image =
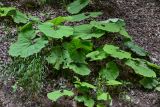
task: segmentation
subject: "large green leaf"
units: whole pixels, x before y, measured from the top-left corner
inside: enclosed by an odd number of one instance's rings
[[[46,36],[54,38],[61,39],[64,37],[70,37],[68,36],[73,35],[73,28],[69,26],[54,26],[54,24],[50,22],[46,22],[44,23],[43,23],[38,26],[39,30],[45,34]]]
[[[20,32],[18,37],[18,41],[10,46],[9,53],[12,56],[14,56],[27,57],[34,54],[35,53],[37,53],[41,51],[41,49],[45,47],[45,44],[49,43],[47,42],[49,41],[42,39],[44,38],[35,38],[36,34],[34,30],[27,30],[29,31],[21,32]]]
[[[12,15],[16,13],[16,9],[13,7],[0,7],[0,15],[1,17],[6,16]]]
[[[7,16],[11,16],[13,19],[15,23],[27,23],[28,19],[29,18],[25,15],[27,14],[24,14],[17,10],[13,7],[2,7],[4,8],[0,8],[0,16],[2,17]]]
[[[74,14],[79,13],[82,9],[88,5],[90,0],[75,0],[75,1],[68,5],[67,10],[69,13]]]
[[[126,61],[125,64],[131,67],[131,69],[132,67],[135,72],[136,73],[141,75],[145,77],[156,77],[156,73],[152,70],[149,68],[148,67],[145,63],[139,60],[134,60],[130,59]]]
[[[157,80],[153,78],[142,78],[144,79],[140,80],[140,84],[143,85],[144,88],[151,89],[155,88],[158,84],[159,84]]]
[[[115,33],[119,33],[125,37],[123,38],[132,39],[127,32],[125,28],[125,24],[123,20],[119,19],[110,19],[105,21],[101,21],[97,22],[98,21],[93,21],[92,20],[91,25],[99,29],[109,32]]]
[[[107,83],[108,86],[113,86],[122,85],[122,83],[116,80],[111,80],[107,81]]]
[[[146,56],[147,54],[147,52],[142,48],[130,41],[129,41],[124,44],[132,50],[132,51],[141,56]]]
[[[88,67],[87,65],[83,64],[70,64],[69,67],[69,69],[71,69],[76,73],[80,75],[86,76],[84,75],[89,75],[91,71]]]
[[[87,53],[91,51],[93,46],[93,43],[92,45],[91,41],[77,39],[73,39],[70,43],[66,44],[67,46],[68,51],[72,60],[77,63],[87,63],[85,61],[86,57],[85,57]]]
[[[47,61],[52,64],[53,64],[55,69],[59,70],[60,68],[61,63],[62,64],[64,60],[63,55],[63,51],[60,46],[57,46],[53,48],[52,51],[51,55],[47,57]]]
[[[160,70],[160,65],[159,65],[146,61],[147,65],[152,68],[155,69]],[[159,72],[160,74],[160,71]]]
[[[89,18],[92,17],[94,18],[99,16],[103,14],[100,12],[89,12],[87,13],[83,13],[75,15],[64,17],[66,21],[73,22],[77,21],[81,21]]]
[[[155,89],[155,90],[160,92],[160,86],[157,86]]]
[[[17,10],[16,12],[12,17],[15,23],[27,23],[28,21],[28,16],[27,18],[26,14],[24,14]]]
[[[74,29],[74,35],[73,33],[74,36],[73,37],[77,38],[86,39],[90,39],[94,37],[94,38],[98,38],[104,35],[106,33],[104,31],[95,29],[96,30],[93,30],[93,26],[92,26],[89,24],[82,24],[84,25],[75,26]]]
[[[65,17],[60,16],[55,18],[51,20],[48,21],[50,22],[57,26],[58,25],[62,24],[66,19],[65,18]]]
[[[76,81],[76,83],[75,81],[76,86],[84,88],[85,87],[86,88],[95,89],[97,88],[93,85],[89,83],[85,82]]]
[[[74,95],[74,93],[72,91],[64,90],[61,92],[61,90],[56,90],[58,91],[51,92],[47,94],[47,96],[50,100],[55,101],[57,101],[60,97],[65,96],[69,96],[70,97]]]
[[[124,59],[130,59],[131,58],[131,54],[122,50],[118,49],[120,48],[113,45],[108,45],[106,44],[103,48],[104,51],[111,56],[115,58]]]
[[[68,49],[64,46],[65,47],[63,51],[63,61],[64,59],[63,65],[63,69],[68,68],[70,64],[70,63],[74,62],[71,58],[70,53],[69,55]],[[65,45],[65,44],[64,43],[64,45]]]
[[[100,75],[103,79],[108,80],[115,80],[119,75],[119,71],[117,66],[116,63],[112,62],[108,62],[110,63],[107,63],[105,68],[104,68],[100,71]]]
[[[111,97],[109,93],[108,92],[106,93],[101,93],[97,95],[97,100],[102,100],[106,101],[111,100]]]
[[[87,54],[86,57],[91,59],[91,61],[102,60],[108,57],[108,54],[105,54],[107,53],[102,50],[95,50],[97,51],[93,51]]]
[[[21,32],[24,32],[31,29],[33,25],[33,22],[30,22],[28,23],[23,26],[22,26],[19,28]]]
[[[95,104],[94,100],[86,96],[77,96],[76,95],[75,100],[79,102],[84,102],[84,105],[88,107],[94,107],[94,102]]]

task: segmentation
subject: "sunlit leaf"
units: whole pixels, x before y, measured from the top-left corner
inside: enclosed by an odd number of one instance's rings
[[[105,32],[101,30],[95,29],[93,31],[93,26],[92,26],[89,24],[82,24],[84,25],[75,26],[74,29],[74,35],[73,33],[74,36],[72,37],[76,38],[87,39],[95,38],[99,38],[105,34]]]
[[[86,82],[81,82],[77,81],[74,83],[80,86],[78,87],[84,87],[93,89],[97,88],[95,86],[91,84]]]
[[[76,95],[75,100],[79,102],[84,102],[84,105],[88,107],[94,107],[94,102],[95,104],[94,100],[86,96],[77,96]]]
[[[87,58],[85,57],[87,53],[91,51],[93,46],[93,43],[92,45],[91,41],[77,39],[73,39],[70,43],[66,44],[68,52],[69,52],[70,56],[74,62],[79,63],[86,63],[85,59]]]
[[[55,18],[51,20],[48,21],[50,22],[57,26],[58,25],[62,24],[66,19],[65,18],[65,17],[60,16]]]
[[[90,0],[75,0],[75,1],[68,5],[67,10],[69,13],[74,14],[79,13],[82,9],[88,5]]]
[[[131,69],[132,67],[135,72],[136,73],[141,75],[145,77],[156,77],[156,73],[152,70],[149,68],[148,67],[146,64],[141,61],[137,60],[132,60],[130,59],[126,61],[125,64],[131,67]]]
[[[61,47],[57,47],[59,46],[55,47],[52,49],[52,51],[51,55],[47,57],[47,61],[52,64],[53,64],[55,69],[59,70],[60,68],[60,66],[63,62],[64,61],[63,56],[63,49],[62,51]]]
[[[160,70],[160,66],[158,65],[147,61],[147,65],[152,68],[159,70]]]
[[[97,96],[97,100],[105,100],[103,101],[111,100],[111,97],[109,93],[102,93]]]
[[[17,10],[13,7],[1,7],[0,10],[0,16],[7,16],[11,14],[14,14],[16,11]]]
[[[146,56],[147,54],[147,52],[142,48],[130,41],[129,41],[125,43],[126,46],[132,50],[132,51],[141,56]]]
[[[54,38],[61,39],[64,37],[68,37],[72,35],[73,35],[73,28],[69,26],[55,26],[50,22],[44,22],[46,23],[42,23],[42,24],[38,26],[39,30],[45,34],[46,36]]]
[[[74,93],[72,91],[64,90],[61,92],[61,90],[56,90],[58,91],[51,92],[47,94],[47,96],[50,100],[55,101],[57,101],[60,97],[65,96],[69,96],[70,97],[74,95]]]
[[[108,80],[115,80],[119,75],[119,71],[117,66],[116,63],[112,62],[108,62],[110,63],[107,63],[105,68],[104,68],[100,71],[100,75],[103,79]]]
[[[18,37],[18,41],[11,45],[9,50],[9,54],[12,56],[28,57],[28,56],[32,55],[41,51],[41,49],[45,47],[45,44],[49,43],[47,42],[49,41],[42,39],[44,38],[35,38],[34,40],[34,38],[36,35],[34,30],[27,30],[29,31],[21,32]]]
[[[15,23],[27,23],[28,21],[28,16],[27,18],[26,14],[24,14],[21,12],[17,10],[15,14],[13,15],[13,19]]]
[[[131,58],[131,54],[129,53],[119,49],[120,48],[113,45],[108,45],[106,44],[103,49],[106,53],[115,58],[124,59],[130,59]]]
[[[107,85],[111,86],[122,85],[122,83],[116,80],[109,80],[108,82],[107,80]]]
[[[159,86],[154,89],[160,92],[160,86]]]
[[[92,17],[94,18],[99,16],[103,14],[100,12],[89,12],[87,13],[83,13],[75,15],[64,17],[66,21],[73,22],[77,21],[81,21]]]
[[[105,54],[107,53],[102,50],[95,50],[97,51],[93,51],[87,54],[86,57],[91,59],[91,61],[100,60],[102,60],[108,57],[108,54]]]
[[[92,20],[91,25],[97,28],[108,32],[115,33],[120,33],[123,37],[128,39],[131,40],[132,39],[131,36],[130,37],[125,28],[125,24],[123,20],[119,19],[113,19],[115,20],[109,19],[109,20],[103,21],[98,21],[100,22],[94,21],[93,22]]]
[[[80,75],[85,75],[83,76],[88,75],[89,75],[91,71],[88,67],[87,65],[83,64],[70,64],[69,67],[69,69],[71,69],[76,73]]]

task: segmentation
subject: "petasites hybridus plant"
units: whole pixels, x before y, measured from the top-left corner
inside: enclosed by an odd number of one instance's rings
[[[9,54],[13,57],[19,57],[25,59],[34,56],[42,56],[48,64],[52,65],[53,68],[57,70],[70,70],[78,76],[89,76],[92,71],[89,66],[89,62],[98,62],[102,61],[106,62],[105,66],[99,69],[99,75],[98,77],[102,78],[106,86],[118,86],[124,84],[118,80],[120,74],[119,61],[126,66],[133,70],[129,73],[134,73],[143,79],[139,82],[146,87],[147,80],[156,79],[156,75],[160,75],[157,72],[160,67],[157,65],[151,63],[144,59],[143,58],[148,55],[144,50],[137,45],[135,45],[131,37],[127,32],[125,28],[125,22],[121,19],[116,18],[103,21],[99,21],[93,20],[88,23],[79,25],[71,26],[64,25],[65,22],[78,22],[86,19],[92,17],[94,18],[102,14],[101,12],[91,12],[76,14],[77,13],[88,4],[89,0],[78,2],[81,0],[76,0],[75,2],[69,5],[68,10],[71,13],[77,15],[65,16],[60,16],[56,18],[43,22],[34,17],[33,20],[28,20],[29,16],[25,15],[25,18],[22,14],[23,17],[15,16],[12,11],[16,12],[19,14],[17,10],[13,8],[0,8],[0,17],[11,16],[16,23],[20,23],[17,21],[17,17],[23,19],[19,22],[24,23],[24,25],[20,27],[18,34],[18,38],[16,42],[12,44],[9,49]],[[98,107],[102,107],[103,104],[97,102],[103,100],[111,100],[110,94],[105,90],[100,90],[100,88],[96,87],[98,85],[93,85],[87,82],[81,82],[78,80],[74,83],[76,89],[83,93],[81,96],[71,91],[67,90],[57,90],[48,94],[48,98],[53,101],[57,101],[60,97],[64,96],[68,96],[72,97],[75,96],[74,99],[79,102],[84,102],[84,106],[93,107],[96,103]],[[116,46],[111,43],[106,44],[95,48],[96,47],[92,39],[98,39],[106,36],[111,33],[117,33],[118,37],[122,38],[124,42],[123,46],[129,49],[129,51],[126,51],[121,47]],[[89,89],[96,90],[96,101],[91,96]],[[150,87],[157,86],[160,84],[154,84],[151,80],[152,86],[147,86]],[[71,8],[75,8],[76,4],[77,6],[75,10]],[[106,59],[112,59],[109,61]]]

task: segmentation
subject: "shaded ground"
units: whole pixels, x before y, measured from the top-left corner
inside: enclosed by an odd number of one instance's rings
[[[116,17],[121,18],[125,20],[127,25],[127,29],[129,32],[133,37],[136,43],[137,43],[142,46],[146,50],[150,52],[151,53],[150,57],[152,61],[158,64],[160,64],[160,1],[156,0],[112,0],[113,2],[110,7],[109,3],[103,2],[105,3],[102,2],[99,7],[103,10],[105,14],[103,16],[105,19],[109,17]],[[41,95],[31,99],[27,98],[27,97],[23,91],[23,90],[19,93],[14,95],[11,91],[11,84],[13,84],[10,79],[10,81],[6,83],[5,83],[0,80],[0,107],[57,107],[48,101],[46,97],[43,97],[46,95]],[[128,88],[130,89],[126,89],[126,91],[131,98],[131,100],[129,101],[124,101],[124,99],[120,100],[121,98],[119,100],[115,99],[113,101],[113,106],[116,107],[128,107],[132,106],[137,107],[160,107],[160,93],[152,92],[147,92],[141,89],[137,88]],[[4,23],[5,22],[0,19],[0,71],[5,70],[5,65],[9,63],[9,58],[7,52],[9,44],[13,41],[14,41],[15,36],[16,28],[17,27],[9,25],[9,23]],[[47,15],[43,13],[47,12],[45,11],[49,12],[47,17],[51,17],[53,18],[59,15],[66,15],[65,11],[61,9],[57,9],[49,7],[45,7],[37,10],[29,10],[28,12],[43,19],[47,16]],[[68,102],[63,102],[69,107],[72,105],[68,100]],[[19,4],[15,3],[11,4],[14,6],[19,6]],[[48,89],[49,86],[44,87],[44,88],[49,90],[51,89]],[[56,106],[62,107],[62,105],[58,105]],[[111,11],[108,9],[112,8]],[[5,27],[8,26],[7,28]]]

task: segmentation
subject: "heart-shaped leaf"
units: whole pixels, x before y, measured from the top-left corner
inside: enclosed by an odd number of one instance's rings
[[[89,75],[91,71],[88,67],[87,65],[83,64],[70,64],[69,67],[69,69],[71,69],[76,73],[80,75],[86,76],[84,75]]]
[[[75,1],[68,5],[67,10],[69,13],[74,14],[79,13],[82,9],[88,5],[90,0],[75,0]]]
[[[103,14],[100,12],[89,12],[87,13],[83,13],[75,15],[64,17],[66,21],[73,22],[80,21],[93,17],[94,18],[99,16]]]
[[[126,42],[125,41],[125,45],[132,50],[132,51],[141,56],[146,56],[147,54],[147,52],[142,48],[130,41]]]
[[[46,36],[54,38],[61,39],[64,37],[68,37],[72,35],[73,35],[73,28],[69,26],[55,26],[50,22],[47,22],[43,23],[38,26],[39,30],[45,34]]]
[[[104,51],[111,56],[115,58],[124,59],[130,59],[131,58],[131,54],[122,50],[118,49],[120,48],[113,45],[108,45],[106,44],[103,48]]]
[[[57,101],[60,97],[65,96],[69,96],[70,97],[74,95],[74,93],[72,91],[64,90],[61,92],[61,90],[56,90],[58,91],[51,92],[47,94],[47,96],[50,100],[55,101]]]
[[[18,37],[18,41],[10,46],[9,53],[12,56],[29,57],[28,56],[32,55],[41,51],[41,49],[45,47],[45,44],[49,43],[47,42],[49,41],[42,39],[44,38],[38,38],[34,39],[34,38],[36,35],[34,30],[27,30],[29,31],[21,32]]]
[[[132,67],[135,72],[136,73],[141,75],[145,77],[156,77],[156,73],[152,70],[149,68],[148,67],[145,63],[141,62],[143,61],[129,59],[129,60],[126,61],[125,64],[131,67],[131,69]]]

